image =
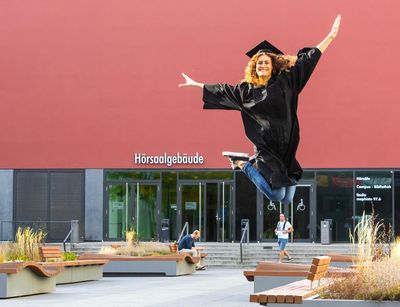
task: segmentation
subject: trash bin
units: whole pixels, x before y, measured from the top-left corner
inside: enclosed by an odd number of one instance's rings
[[[241,219],[241,238],[243,235],[243,233],[245,230],[247,222],[249,225],[249,219]],[[249,238],[250,224],[248,227],[248,230],[246,234],[243,242],[249,243]]]
[[[332,220],[330,219],[326,219],[322,221],[321,222],[321,244],[331,244],[332,242]]]
[[[163,242],[168,242],[170,241],[169,228],[169,219],[162,219],[161,222],[161,230],[160,241]]]

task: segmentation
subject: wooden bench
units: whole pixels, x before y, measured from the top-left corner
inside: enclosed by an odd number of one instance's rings
[[[285,285],[250,295],[250,302],[257,302],[261,304],[274,303],[292,303],[301,304],[304,299],[314,295],[321,285],[320,283],[322,278],[327,274],[331,258],[327,256],[323,256],[319,257],[315,257],[307,274],[307,278]],[[313,282],[318,281],[318,287],[313,287]]]
[[[62,271],[62,267],[55,267],[47,268],[39,265],[35,262],[27,261],[29,262],[8,262],[0,263],[0,298],[6,298],[44,293],[48,293],[55,290],[56,282],[56,276]]]
[[[256,266],[256,270],[252,271],[244,271],[243,273],[247,280],[253,283],[254,293],[263,291],[287,284],[292,282],[301,280],[307,277],[307,275],[310,269],[310,264],[304,264],[282,263],[263,261]]]
[[[58,246],[43,246],[39,248],[39,252],[41,257],[44,262],[38,263],[47,269],[56,268],[61,268],[62,270],[56,278],[56,284],[63,284],[81,282],[85,281],[98,280],[103,277],[103,266],[109,261],[105,259],[86,260],[61,261],[63,254]],[[48,261],[50,260],[57,260],[55,261]]]
[[[145,274],[171,276],[175,276],[191,274],[195,272],[196,264],[202,259],[199,257],[194,257],[188,254],[175,254],[159,256],[143,256],[145,257],[129,256],[113,255],[89,253],[86,253],[80,256],[79,260],[90,259],[105,259],[109,261],[104,267],[104,275],[112,276],[116,275],[118,276],[141,275]]]
[[[243,273],[247,280],[254,283],[254,293],[263,291],[307,278],[311,265],[307,264],[279,263],[275,262],[264,261],[259,263],[254,271],[244,271]],[[346,276],[352,272],[352,270],[348,269],[333,267],[329,266],[327,276]]]
[[[275,262],[263,261],[256,266],[256,271],[244,271],[243,273],[245,277],[246,277],[248,281],[254,281],[254,276],[265,276],[268,272],[269,276],[295,276],[306,277],[310,269],[310,265],[308,264],[279,263]]]
[[[39,254],[42,260],[43,261],[47,262],[47,261],[56,259],[57,260],[61,260],[61,259],[63,255],[61,251],[59,246],[40,246],[39,249]]]
[[[179,245],[178,243],[171,243],[173,244],[169,244],[169,248],[171,253],[178,254],[180,254],[178,249]],[[203,267],[204,265],[203,261],[208,255],[208,254],[200,252],[200,261],[199,266]],[[199,250],[201,250],[204,248],[200,247]],[[189,252],[188,254],[190,255]]]
[[[171,253],[177,254],[178,252],[178,248],[179,244],[177,243],[171,243],[173,244],[169,244],[169,249]]]

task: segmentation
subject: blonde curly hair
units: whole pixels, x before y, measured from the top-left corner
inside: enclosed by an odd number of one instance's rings
[[[287,71],[290,66],[290,60],[285,57],[284,55],[261,51],[254,55],[249,61],[245,70],[245,77],[244,81],[251,84],[255,85],[257,87],[263,86],[267,83],[261,78],[259,78],[256,72],[256,64],[260,56],[265,55],[271,58],[272,62],[272,75],[280,74],[283,71]]]

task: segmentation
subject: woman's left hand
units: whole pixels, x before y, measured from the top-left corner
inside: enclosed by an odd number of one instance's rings
[[[289,60],[289,64],[290,66],[294,66],[298,58],[297,56],[288,55],[284,55],[284,58],[288,60]]]

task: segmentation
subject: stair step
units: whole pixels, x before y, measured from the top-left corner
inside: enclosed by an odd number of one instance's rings
[[[243,262],[240,262],[240,243],[230,243],[200,242],[195,245],[200,246],[204,248],[204,253],[209,254],[205,261],[208,266],[225,267],[234,267],[249,268],[253,269],[261,261],[273,261],[277,262],[279,259],[279,250],[276,242],[270,242],[243,244]],[[288,244],[287,249],[294,259],[289,263],[297,263],[310,264],[313,257],[324,255],[331,253],[352,254],[354,249],[352,245],[348,243],[327,245],[308,243],[295,243]],[[75,244],[67,245],[67,251],[70,245],[72,250],[78,254],[89,252],[99,252],[102,246],[111,246],[111,244],[125,244],[119,240],[118,242],[86,242]]]

